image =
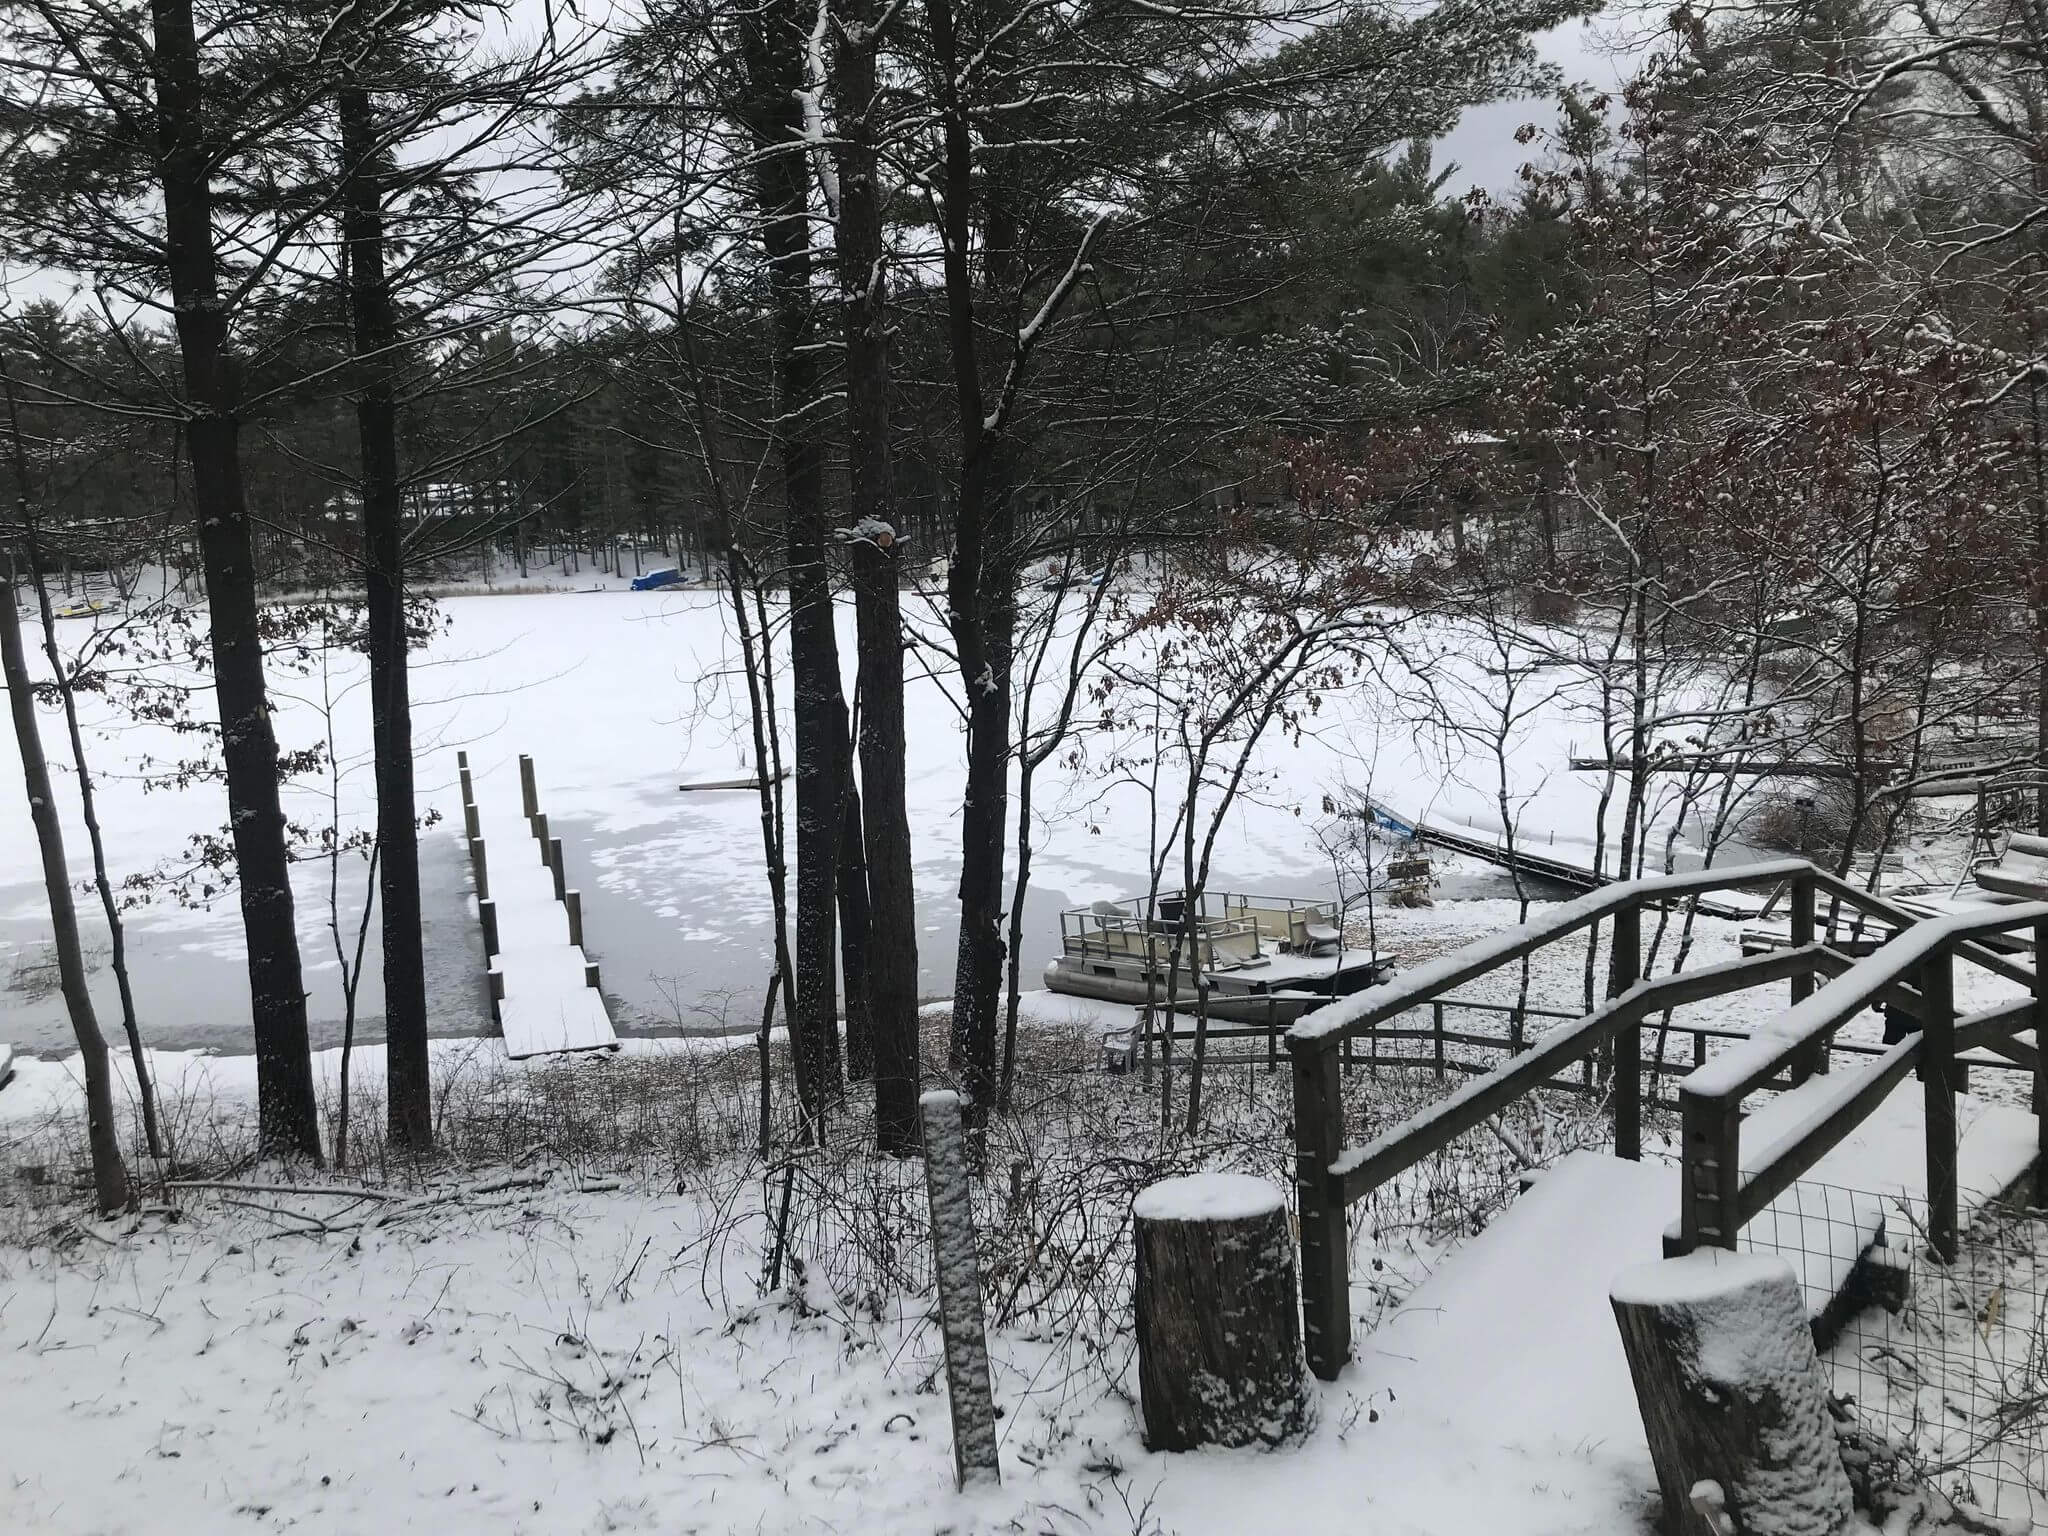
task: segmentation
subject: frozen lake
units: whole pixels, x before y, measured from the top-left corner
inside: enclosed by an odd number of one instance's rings
[[[435,1032],[472,1035],[488,1027],[481,953],[461,845],[455,752],[468,750],[480,797],[517,797],[517,754],[535,756],[545,809],[585,898],[588,938],[625,1033],[741,1026],[757,1016],[771,948],[756,799],[747,792],[679,793],[678,783],[742,772],[746,720],[727,614],[714,594],[604,592],[461,597],[442,603],[451,624],[414,663],[415,731],[421,809],[442,819],[421,833],[429,994]],[[1409,674],[1389,658],[1381,681],[1332,695],[1308,735],[1263,745],[1254,782],[1219,834],[1212,885],[1325,892],[1332,868],[1316,837],[1324,794],[1360,786],[1407,812],[1490,830],[1498,826],[1496,754],[1482,742],[1417,727],[1422,702]],[[1091,762],[1042,769],[1023,961],[1030,978],[1056,950],[1061,907],[1144,890],[1150,817],[1146,793]],[[247,1049],[250,1021],[233,893],[191,909],[162,899],[129,914],[131,963],[144,1030],[154,1045]],[[164,728],[121,719],[87,699],[90,746],[114,876],[177,867],[192,834],[222,826],[226,803],[217,783],[149,788],[141,765],[182,756],[189,745]],[[948,685],[912,670],[908,775],[924,993],[945,996],[952,979],[962,735]],[[47,912],[18,771],[0,780],[0,1036],[26,1049],[62,1049],[71,1039],[49,958]],[[1567,855],[1589,833],[1596,787],[1564,764],[1573,743],[1596,740],[1598,726],[1568,697],[1540,700],[1518,725],[1508,769],[1521,834]],[[367,826],[372,804],[367,703],[360,656],[337,654],[323,685],[333,700],[343,829]],[[343,1009],[329,922],[326,862],[302,863],[295,885],[316,1046],[338,1042]],[[287,751],[322,739],[321,678],[281,672],[276,681],[280,743]],[[89,851],[63,753],[60,718],[45,717],[76,878],[90,878]],[[119,1019],[96,899],[79,902],[104,1027]],[[333,819],[325,780],[290,786],[287,816],[316,831]],[[358,1011],[365,1038],[382,1035],[374,931]],[[351,856],[342,866],[341,923],[351,942],[363,897],[363,865]],[[1506,895],[1505,877],[1463,875],[1445,894]],[[1483,714],[1487,677],[1473,664],[1460,680]],[[851,609],[841,609],[842,656],[851,666]],[[186,675],[202,708],[212,703],[204,678]]]

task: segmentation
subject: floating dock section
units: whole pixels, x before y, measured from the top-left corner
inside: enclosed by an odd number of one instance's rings
[[[561,840],[550,835],[546,815],[540,812],[532,758],[519,756],[521,815],[485,814],[476,800],[466,752],[458,754],[466,835],[489,976],[493,1012],[510,1058],[619,1047],[599,986],[599,969],[584,953],[581,891],[565,887]]]

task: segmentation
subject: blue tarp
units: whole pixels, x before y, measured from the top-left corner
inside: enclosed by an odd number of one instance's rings
[[[685,580],[680,570],[676,568],[666,568],[649,572],[631,581],[631,589],[636,591],[653,590],[680,584]]]

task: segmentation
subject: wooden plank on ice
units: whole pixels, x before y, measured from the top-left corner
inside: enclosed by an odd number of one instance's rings
[[[617,1048],[617,1038],[600,993],[595,988],[583,987],[576,991],[551,995],[543,993],[522,996],[510,990],[499,1006],[502,1031],[508,1057],[516,1059],[555,1053]]]

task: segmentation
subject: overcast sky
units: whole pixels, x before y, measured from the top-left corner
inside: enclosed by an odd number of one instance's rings
[[[1513,192],[1519,169],[1541,146],[1517,144],[1512,137],[1519,126],[1532,122],[1545,131],[1555,123],[1555,106],[1540,98],[1497,102],[1467,110],[1454,130],[1437,143],[1434,162],[1439,170],[1455,162],[1460,171],[1444,188],[1455,195],[1475,185],[1497,196]],[[1568,82],[1580,82],[1599,90],[1615,90],[1629,61],[1616,49],[1611,31],[1592,21],[1571,21],[1545,35],[1538,43],[1540,55],[1560,68]]]

